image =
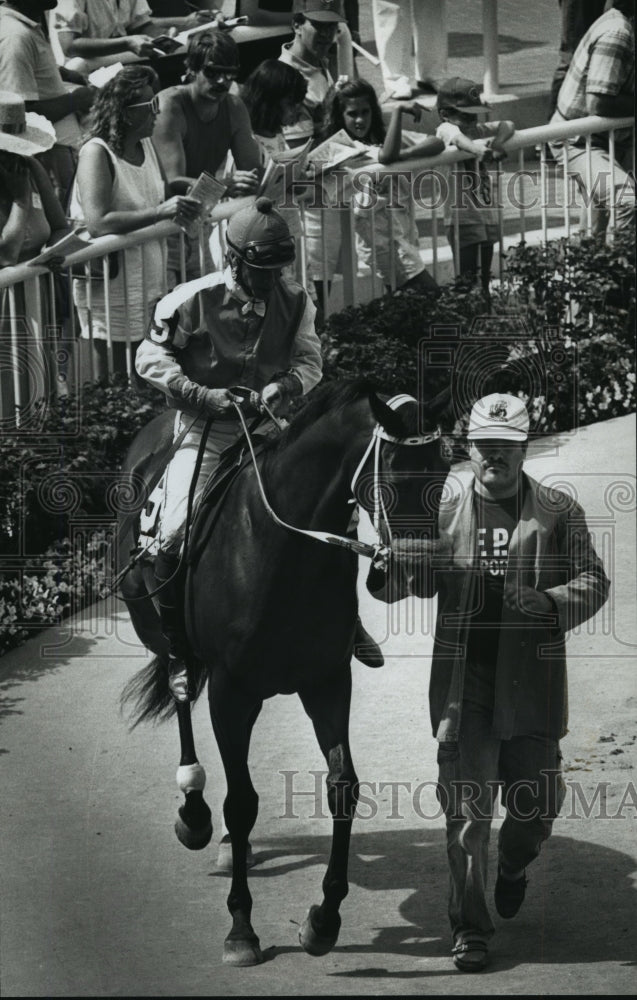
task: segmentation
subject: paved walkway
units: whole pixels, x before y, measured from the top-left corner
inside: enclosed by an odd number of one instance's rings
[[[251,874],[255,926],[270,960],[258,968],[237,971],[219,961],[229,921],[224,902],[230,882],[216,873],[214,849],[191,855],[177,843],[172,829],[179,798],[173,781],[179,746],[174,724],[128,732],[117,706],[123,683],[146,661],[120,605],[100,606],[71,629],[50,629],[0,660],[2,800],[0,987],[2,996],[59,996],[534,995],[633,995],[636,915],[633,891],[637,688],[635,680],[635,419],[628,416],[548,439],[529,455],[531,474],[577,491],[614,585],[610,604],[568,641],[571,731],[563,743],[569,796],[552,838],[531,870],[527,900],[515,921],[498,921],[490,970],[469,980],[451,967],[446,912],[446,863],[443,828],[433,790],[436,768],[426,709],[433,603],[404,602],[390,612],[364,595],[361,616],[386,649],[386,668],[372,672],[355,663],[351,743],[366,797],[352,842],[350,893],[342,908],[343,926],[338,947],[322,960],[303,954],[296,936],[308,906],[320,898],[330,823],[321,814],[314,773],[325,769],[307,719],[295,697],[269,700],[256,727],[251,760],[261,809],[253,840],[259,863]],[[209,773],[209,799],[218,831],[224,784],[203,698],[194,714],[199,753]],[[604,797],[591,807],[596,789]]]

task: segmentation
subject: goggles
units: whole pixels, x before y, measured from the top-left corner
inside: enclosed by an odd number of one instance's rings
[[[289,237],[279,240],[260,243],[251,243],[241,249],[235,247],[228,239],[228,245],[235,251],[242,261],[249,266],[261,269],[274,269],[286,266],[294,261],[296,254],[294,237]]]
[[[202,67],[201,71],[206,78],[213,82],[222,77],[229,82],[235,82],[238,78],[239,71],[238,67],[233,67],[221,66],[213,64],[207,64]]]
[[[128,105],[128,109],[141,109],[150,110],[156,115],[159,111],[159,101],[158,96],[155,95],[150,101],[132,104]]]

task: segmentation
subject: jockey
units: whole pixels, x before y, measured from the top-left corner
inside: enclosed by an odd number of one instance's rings
[[[295,246],[286,223],[267,198],[259,198],[254,205],[238,211],[230,220],[226,236],[228,248],[226,269],[180,285],[157,302],[147,336],[136,353],[136,370],[141,377],[165,393],[170,406],[176,409],[174,438],[186,431],[166,470],[158,553],[155,563],[162,633],[168,645],[170,690],[177,701],[188,700],[186,664],[190,653],[185,632],[180,566],[190,490],[202,436],[208,417],[212,419],[193,499],[197,502],[211,473],[217,468],[221,452],[241,436],[242,427],[235,405],[245,403],[244,396],[232,392],[233,387],[249,388],[275,413],[292,397],[307,393],[322,377],[321,345],[314,329],[315,307],[304,288],[282,277],[282,269],[295,260]],[[370,649],[374,642],[360,627],[356,638]]]
[[[190,489],[202,435],[208,418],[212,419],[194,495],[197,501],[223,450],[241,436],[242,426],[234,404],[245,402],[244,396],[231,392],[234,385],[254,390],[275,413],[291,398],[308,392],[322,377],[322,362],[319,341],[314,329],[315,307],[304,289],[282,278],[282,268],[295,260],[295,248],[287,224],[268,199],[263,198],[234,214],[227,228],[227,269],[177,286],[157,303],[147,336],[135,355],[138,375],[165,393],[170,406],[176,408],[175,438],[188,429],[166,469],[163,506],[155,574],[160,585],[159,600],[162,633],[167,642],[172,693],[179,700],[187,700],[186,662],[189,654],[183,612],[183,599],[179,569]]]

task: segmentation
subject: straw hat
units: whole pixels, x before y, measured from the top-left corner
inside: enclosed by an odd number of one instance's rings
[[[53,125],[44,117],[35,113],[26,113],[24,100],[17,94],[9,91],[0,91],[0,149],[21,156],[31,156],[49,150],[56,143],[56,135]]]

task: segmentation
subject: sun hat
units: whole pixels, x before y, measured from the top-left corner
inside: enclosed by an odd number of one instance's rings
[[[529,415],[523,400],[507,394],[493,393],[482,398],[475,403],[471,411],[467,436],[468,441],[496,439],[522,442],[527,440],[529,428]]]
[[[45,117],[35,113],[25,111],[25,102],[18,94],[8,91],[0,91],[0,149],[21,156],[31,156],[48,150],[56,143],[55,127]]]
[[[310,20],[318,22],[341,22],[346,20],[343,9],[342,0],[295,0],[293,10],[293,14],[302,13]]]
[[[489,110],[489,105],[482,100],[478,84],[468,78],[454,77],[447,80],[438,88],[436,108],[446,108],[463,112],[475,114]]]

